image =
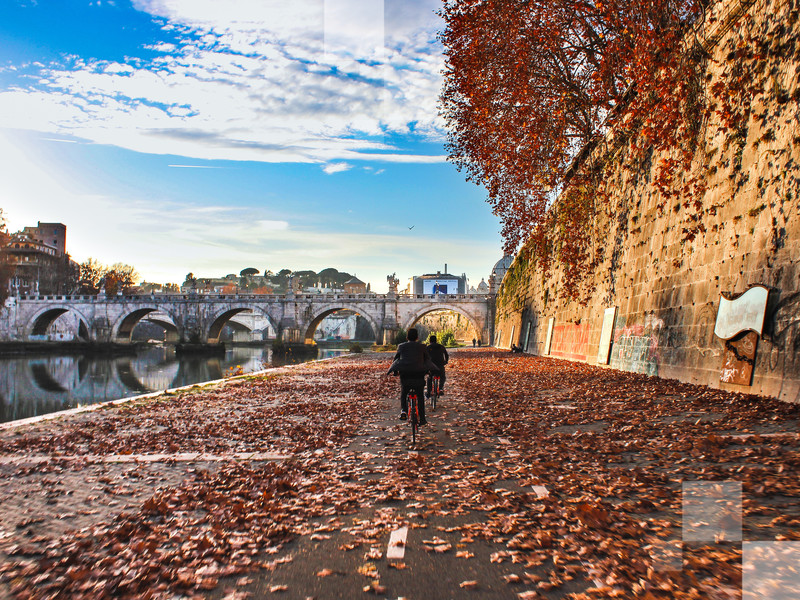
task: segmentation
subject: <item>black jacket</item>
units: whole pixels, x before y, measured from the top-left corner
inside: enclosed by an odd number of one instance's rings
[[[429,371],[438,371],[437,367],[431,360],[427,347],[423,344],[417,341],[408,341],[399,345],[393,362],[389,370],[390,373],[398,373],[405,376],[411,376],[415,375],[422,376]]]
[[[445,347],[441,343],[435,342],[428,345],[427,349],[433,363],[440,367],[442,367],[449,362],[449,356]]]

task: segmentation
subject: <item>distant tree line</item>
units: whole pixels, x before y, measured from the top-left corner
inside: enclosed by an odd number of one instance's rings
[[[105,265],[90,257],[79,265],[80,273],[77,292],[81,294],[97,294],[103,291],[108,295],[116,295],[120,293],[131,293],[132,289],[141,278],[132,266],[121,263],[115,263],[109,266]]]
[[[287,268],[281,269],[276,272],[270,269],[266,269],[262,272],[254,267],[248,267],[241,270],[238,275],[231,274],[218,278],[201,278],[190,272],[186,276],[182,286],[185,289],[194,289],[200,291],[208,291],[217,290],[227,293],[245,292],[254,293],[282,293],[288,290],[290,278],[294,278],[295,284],[301,288],[317,287],[341,289],[347,281],[353,278],[352,274],[339,271],[334,268],[327,268],[318,272],[311,270],[293,271]]]

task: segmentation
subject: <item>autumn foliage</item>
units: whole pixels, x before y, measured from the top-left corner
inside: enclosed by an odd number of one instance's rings
[[[647,0],[595,2],[568,0],[452,0],[441,11],[447,25],[441,37],[446,49],[447,65],[441,101],[443,115],[449,128],[449,158],[475,183],[485,185],[494,213],[501,218],[506,252],[512,252],[532,237],[539,250],[556,246],[570,251],[555,254],[562,262],[577,267],[593,260],[592,252],[580,247],[592,224],[598,203],[602,203],[602,164],[585,160],[598,142],[611,131],[617,140],[629,140],[638,154],[629,159],[644,161],[656,150],[670,158],[657,166],[656,187],[665,194],[673,194],[675,173],[691,162],[700,125],[707,114],[705,101],[698,92],[705,56],[690,32],[703,18],[704,0]],[[548,210],[558,195],[571,187],[599,196],[592,202],[575,202],[576,196],[571,197],[558,223]],[[699,194],[698,182],[688,181],[678,193],[684,195]]]

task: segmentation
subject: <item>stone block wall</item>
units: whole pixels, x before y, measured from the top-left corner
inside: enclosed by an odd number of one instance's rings
[[[714,9],[731,17],[718,21],[707,45],[712,55],[706,81],[710,87],[746,35],[755,36],[772,48],[759,67],[747,128],[734,138],[711,117],[691,169],[704,175],[706,186],[699,212],[705,230],[689,242],[683,232],[689,208],[672,199],[665,202],[652,184],[658,155],[641,167],[626,163],[628,149],[602,143],[595,153],[605,153],[604,186],[612,191],[607,217],[596,224],[593,242],[601,249],[600,265],[586,277],[586,287],[594,290],[580,302],[567,299],[560,292],[566,275],[556,266],[546,275],[526,252],[521,252],[505,277],[498,296],[495,344],[504,348],[517,343],[528,352],[596,363],[605,309],[616,306],[609,367],[800,402],[800,109],[800,3],[796,0],[758,0],[754,2],[724,0]],[[757,283],[770,289],[764,329],[758,340],[751,386],[720,382],[725,342],[713,334],[721,295],[738,295]],[[546,348],[549,319],[554,319],[550,347]]]

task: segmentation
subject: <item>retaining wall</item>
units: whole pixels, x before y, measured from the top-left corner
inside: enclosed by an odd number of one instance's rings
[[[605,311],[615,307],[608,359],[609,367],[733,390],[772,396],[800,403],[800,113],[798,109],[800,70],[798,0],[760,0],[756,2],[721,2],[715,9],[729,17],[718,20],[706,46],[712,54],[706,84],[711,86],[748,32],[761,38],[772,51],[765,55],[760,78],[755,84],[750,121],[734,144],[712,118],[706,124],[704,138],[692,169],[703,174],[707,185],[700,212],[705,231],[689,242],[685,238],[686,208],[670,199],[662,211],[657,206],[665,201],[652,184],[659,155],[643,167],[632,169],[626,162],[626,148],[615,149],[604,169],[604,185],[612,191],[607,219],[597,224],[594,242],[601,250],[600,264],[584,281],[595,289],[583,303],[563,298],[564,271],[555,266],[546,278],[535,259],[521,252],[505,277],[498,296],[495,344],[504,348],[515,342],[528,352],[600,364],[606,357],[598,356]],[[758,337],[751,381],[736,384],[720,381],[727,348],[714,332],[721,295],[733,297],[758,284],[770,289],[763,330]],[[603,144],[596,152],[613,152]]]

